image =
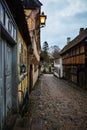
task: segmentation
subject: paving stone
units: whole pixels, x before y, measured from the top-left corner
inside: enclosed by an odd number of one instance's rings
[[[54,77],[53,75],[42,75],[40,79],[40,83],[36,89],[31,93],[30,98],[33,100],[34,104],[32,107],[31,111],[29,111],[32,119],[31,128],[30,130],[87,130],[87,92],[85,92],[75,88],[77,86],[73,87],[73,85],[69,83],[69,84],[65,81]]]

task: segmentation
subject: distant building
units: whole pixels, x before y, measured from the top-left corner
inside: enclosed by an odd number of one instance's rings
[[[70,42],[70,38],[68,38],[67,45],[62,49],[60,53],[62,57],[63,65],[63,76],[64,78],[77,84],[82,87],[87,89],[87,27],[86,29],[82,28],[81,27],[79,34],[76,38],[71,41]]]
[[[63,73],[62,62],[62,58],[60,57],[55,59],[54,60],[54,75],[58,77],[58,78],[62,78],[63,74],[61,73]]]

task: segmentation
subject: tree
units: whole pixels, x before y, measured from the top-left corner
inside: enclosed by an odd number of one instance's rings
[[[47,52],[48,54],[49,47],[47,42],[46,40],[43,44],[43,48],[42,48],[44,52]]]
[[[50,52],[52,55],[54,59],[61,57],[60,56],[59,52],[60,54],[60,50],[59,46],[55,45],[50,47]]]
[[[48,53],[49,47],[47,42],[45,41],[43,44],[42,50],[41,53],[41,57],[43,60],[43,62],[49,62],[49,57]]]

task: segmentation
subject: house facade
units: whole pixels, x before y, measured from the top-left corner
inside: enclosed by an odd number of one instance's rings
[[[29,83],[28,74],[29,76],[28,67],[28,57],[29,59],[28,50],[29,45],[30,47],[31,42],[27,24],[22,4],[21,3],[19,0],[14,2],[11,0],[1,0],[0,3],[0,130],[2,130],[3,125],[7,118],[7,120],[7,122],[10,117],[9,115],[14,114],[18,112],[19,106],[23,101],[24,98],[29,91]],[[9,116],[9,118],[6,117],[8,117]]]
[[[68,38],[68,42],[66,46],[62,49],[60,53],[62,57],[63,65],[63,76],[64,78],[77,84],[79,84],[77,85],[83,88],[86,88],[87,90],[87,27],[86,29],[82,28],[81,28],[79,32],[79,34],[76,38],[71,41]]]
[[[0,129],[2,129],[2,126],[3,122],[7,115],[7,113],[9,113],[11,108],[15,105],[15,110],[17,107],[17,93],[14,93],[13,95],[13,91],[17,90],[17,26],[13,17],[5,1],[3,0],[3,1],[1,0],[0,3]],[[16,100],[14,100],[14,95],[15,97]]]
[[[53,74],[59,78],[62,78],[63,76],[63,71],[62,62],[62,58],[60,57],[55,59],[54,60],[54,70]]]
[[[39,0],[31,0],[33,1],[29,0],[28,1],[26,0],[23,1],[24,10],[26,18],[27,24],[28,24],[28,28],[30,33],[31,41],[31,47],[30,45],[28,49],[29,55],[29,60],[28,58],[29,68],[29,79],[30,93],[32,88],[35,84],[35,82],[36,82],[39,75],[39,71],[40,57],[40,48],[41,50],[40,41],[40,17],[41,5],[42,5]]]
[[[9,121],[10,120],[10,116],[12,113],[12,121],[13,119],[13,115],[19,111],[21,105],[22,106],[23,104],[24,99],[29,96],[29,94],[37,79],[39,74],[40,52],[40,18],[40,14],[41,6],[42,4],[37,0],[22,1],[18,0],[14,2],[12,1],[14,0],[0,0],[0,130],[2,130],[3,125]],[[7,121],[7,122],[4,121],[8,120]]]
[[[25,95],[29,93],[29,84],[28,81],[29,83],[28,76],[28,61],[27,63],[28,57],[28,49],[26,48],[28,48],[26,43],[23,38],[20,32],[18,30],[18,106],[21,106],[25,97],[27,96]]]

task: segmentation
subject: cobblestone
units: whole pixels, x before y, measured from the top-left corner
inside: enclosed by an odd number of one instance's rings
[[[37,89],[32,92],[30,97],[33,99],[34,104],[34,108],[32,108],[31,115],[32,120],[36,120],[37,121],[38,119],[41,120],[42,124],[41,122],[42,127],[39,128],[39,130],[87,130],[87,93],[75,88],[76,87],[70,87],[72,86],[63,80],[59,79],[58,79],[52,75],[44,75],[40,78],[40,82],[38,87],[37,88]],[[38,130],[37,127],[34,129],[31,130]],[[34,125],[36,124],[31,124]]]
[[[69,83],[69,84],[65,81],[61,79],[58,79],[52,75],[44,75],[40,77],[40,81],[38,87],[31,92],[30,98],[32,101],[33,105],[31,105],[31,111],[28,112],[30,116],[29,115],[29,120],[27,120],[28,124],[25,128],[20,128],[20,124],[19,126],[19,129],[21,130],[25,130],[29,129],[30,130],[87,130],[87,92],[83,91],[79,89],[76,89],[76,87],[72,86],[73,85]],[[18,129],[16,126],[14,130]]]

